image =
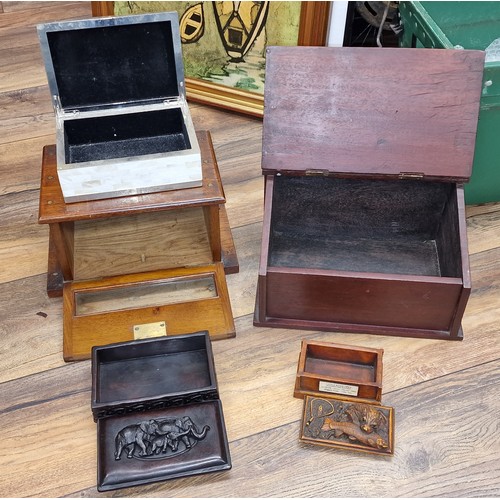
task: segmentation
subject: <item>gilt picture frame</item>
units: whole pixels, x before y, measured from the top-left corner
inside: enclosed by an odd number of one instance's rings
[[[263,89],[265,70],[265,61],[260,63],[260,87],[254,91],[252,87],[258,87],[251,78],[241,79],[237,82],[218,82],[216,78],[190,76],[189,71],[185,71],[186,94],[190,101],[197,102],[258,117],[263,117],[264,100]],[[289,15],[298,15],[296,39],[298,45],[321,46],[326,45],[330,8],[330,1],[321,1],[315,2],[305,1],[303,2],[282,2],[287,9],[295,9]],[[219,20],[215,23],[211,20],[213,25],[204,28],[219,31],[222,42],[228,52],[228,61],[240,61],[245,57],[228,50],[236,35],[238,48],[245,45],[239,37],[236,29],[232,33],[225,28]],[[92,16],[110,16],[123,14],[123,6],[124,2],[92,1]],[[258,19],[260,14],[260,23],[254,30],[254,39],[257,39],[266,23],[277,22],[274,15],[269,16],[265,4],[273,4],[274,9],[279,2],[241,2],[240,4],[254,4],[261,10],[256,14],[252,14],[252,19]],[[212,7],[218,17],[215,4],[228,4],[232,12],[225,16],[226,28],[230,23],[230,19],[236,19],[240,17],[235,10],[237,2],[198,2],[207,13]],[[192,2],[177,2],[179,6],[178,12],[182,23],[182,17],[187,11],[185,5]],[[188,50],[184,50],[185,66],[189,64],[189,51],[192,51],[192,45]],[[133,2],[125,2],[130,8],[124,13],[133,13]],[[233,37],[226,45],[223,39],[223,33],[229,34],[226,38]],[[239,82],[248,80],[253,83],[246,88]],[[145,4],[152,4],[156,2],[140,2],[140,9],[145,8]],[[247,40],[247,50],[253,42]],[[162,7],[163,2],[158,2],[158,8]],[[195,13],[192,19],[197,19]],[[286,40],[284,44],[291,45]]]

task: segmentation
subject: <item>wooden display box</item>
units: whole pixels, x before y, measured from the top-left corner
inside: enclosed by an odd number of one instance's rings
[[[38,31],[56,118],[57,158],[57,171],[65,202],[99,199],[197,186],[201,186],[202,174],[200,152],[185,96],[184,75],[177,12],[60,22],[38,25]]]
[[[192,475],[231,469],[231,462],[221,403],[219,396],[210,338],[206,332],[198,332],[188,335],[128,342],[92,348],[92,412],[97,425],[98,491],[104,491]]]
[[[53,145],[44,149],[40,198],[39,223],[49,223],[49,265],[47,287],[49,296],[64,296],[64,335],[63,350],[65,361],[89,358],[92,346],[160,335],[182,334],[203,329],[208,330],[213,339],[233,337],[236,333],[224,274],[240,269],[224,205],[225,198],[209,132],[197,132],[203,160],[203,182],[201,187],[150,194],[66,204],[63,199],[55,168],[55,149]]]
[[[321,342],[303,340],[298,364],[294,396],[305,400],[300,435],[301,441],[306,443],[386,455],[392,455],[394,451],[394,413],[393,408],[380,405],[382,394],[382,362],[383,350]]]
[[[338,396],[344,399],[352,398],[358,401],[364,401],[372,403],[380,402],[382,395],[382,376],[383,368],[382,363],[383,349],[372,349],[321,342],[303,340],[299,359],[294,393],[294,397],[303,398],[307,395],[333,397]]]
[[[267,55],[262,169],[265,176],[265,204],[262,245],[254,325],[369,333],[458,340],[462,338],[461,321],[471,289],[462,183],[470,177],[481,88],[483,53],[478,51],[421,51],[414,49],[271,47]],[[294,80],[285,77],[293,67]],[[396,79],[390,68],[398,67]]]

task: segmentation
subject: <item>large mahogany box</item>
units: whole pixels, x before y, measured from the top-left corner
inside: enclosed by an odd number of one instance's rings
[[[190,187],[201,185],[202,175],[200,152],[185,96],[184,74],[177,13],[171,12],[136,16],[102,18],[42,24],[37,26],[56,119],[57,157],[57,171],[63,195],[66,202],[105,198]]]
[[[265,179],[265,212],[254,324],[258,325],[448,339],[462,339],[461,321],[471,289],[466,232],[463,186],[471,174],[484,58],[483,52],[457,50],[424,52],[417,49],[383,48],[268,47],[267,52],[262,168]]]
[[[49,296],[63,296],[63,354],[66,361],[89,358],[93,346],[149,337],[182,334],[207,329],[212,339],[224,339],[236,335],[225,274],[238,271],[238,262],[225,207],[225,197],[209,132],[199,130],[197,134],[202,154],[203,178],[201,187],[108,199],[65,203],[56,174],[54,145],[44,148],[40,197],[39,222],[49,224],[49,251],[47,288]]]
[[[92,349],[92,412],[97,425],[97,459],[98,491],[104,491],[197,474],[231,469],[231,462],[221,402],[219,396],[210,338],[206,331],[166,338],[133,341],[98,347]]]
[[[298,363],[294,396],[304,400],[304,404],[299,439],[305,443],[391,456],[394,452],[394,408],[381,405],[382,389],[382,362],[383,350],[323,342],[303,340]]]

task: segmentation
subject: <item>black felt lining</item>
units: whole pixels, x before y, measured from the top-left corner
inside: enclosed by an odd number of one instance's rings
[[[460,254],[454,185],[450,183],[411,181],[356,180],[352,179],[280,176],[275,178],[269,259],[269,266],[298,267],[351,271],[460,277]]]
[[[67,163],[75,163],[126,157],[185,150],[191,147],[180,108],[171,109],[71,120],[66,120],[64,125]]]
[[[77,108],[111,103],[137,101],[162,98],[178,95],[177,79],[171,22],[160,22],[49,32],[47,37],[53,63],[62,108]]]

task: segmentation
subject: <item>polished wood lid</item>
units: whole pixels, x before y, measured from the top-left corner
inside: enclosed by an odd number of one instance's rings
[[[262,169],[264,174],[286,173],[300,175],[328,175],[333,173],[347,175],[412,177],[462,181],[470,178],[473,159],[485,52],[464,50],[433,50],[390,48],[269,47],[267,51]]]

